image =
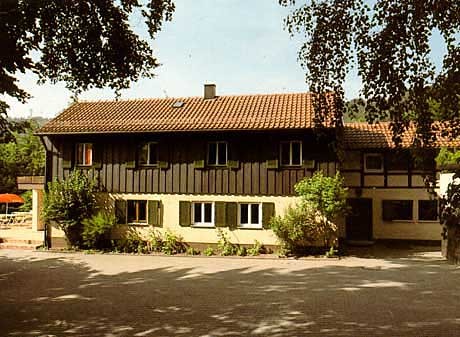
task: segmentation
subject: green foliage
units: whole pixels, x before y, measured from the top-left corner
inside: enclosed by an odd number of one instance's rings
[[[248,255],[253,256],[257,256],[264,252],[263,246],[262,243],[256,240],[254,240],[254,242],[253,246],[247,249],[247,251]]]
[[[11,142],[7,143],[0,143],[0,193],[17,193],[16,181],[18,176],[22,176],[43,175],[45,166],[45,150],[38,137],[32,134],[38,126],[36,122],[32,121],[27,122],[28,127],[20,133],[13,133],[13,138]]]
[[[150,228],[147,235],[147,250],[150,252],[160,252],[162,251],[163,243],[163,238],[161,232],[157,230]]]
[[[23,197],[24,202],[19,208],[20,211],[25,211],[23,212],[31,211],[32,209],[32,191],[29,190],[21,194],[22,199]]]
[[[458,14],[460,10],[460,1],[445,0],[431,1],[409,0],[378,0],[374,1],[358,0],[322,0],[310,1],[278,0],[281,5],[293,8],[290,14],[285,21],[285,27],[291,35],[301,34],[304,40],[298,53],[299,62],[306,72],[306,80],[310,91],[319,94],[315,102],[317,121],[323,124],[331,119],[340,124],[343,111],[344,87],[346,77],[352,69],[357,70],[362,80],[363,86],[360,93],[365,103],[365,116],[368,121],[383,120],[389,118],[393,123],[393,129],[397,140],[412,119],[417,127],[417,144],[433,141],[430,126],[435,118],[452,122],[452,128],[441,130],[446,131],[458,132],[458,120],[460,85],[459,77],[460,51],[459,41],[460,27]],[[435,71],[440,56],[431,53],[431,37],[434,32],[439,32],[447,48],[440,48],[444,53],[441,71]],[[335,92],[335,106],[329,105],[331,97],[326,92]]]
[[[112,230],[116,225],[116,218],[114,214],[110,214],[104,211],[100,211],[91,217],[82,221],[83,226],[82,239],[84,247],[93,249],[97,249],[108,248],[110,241],[110,235]]]
[[[239,256],[246,256],[248,255],[248,251],[246,247],[242,246],[238,246],[236,251],[236,255]]]
[[[439,152],[435,160],[436,160],[437,165],[442,167],[443,166],[449,165],[458,164],[460,163],[460,151],[453,150],[443,147]]]
[[[237,250],[236,246],[230,242],[230,240],[226,234],[224,233],[222,229],[218,228],[217,231],[218,239],[217,246],[219,251],[222,256],[226,256],[235,255]]]
[[[317,172],[310,178],[305,178],[294,187],[300,198],[300,202],[294,207],[288,207],[284,216],[279,216],[272,218],[270,225],[275,234],[279,238],[283,245],[284,250],[295,253],[304,251],[307,247],[322,245],[326,247],[332,247],[337,244],[337,227],[334,222],[338,216],[343,215],[346,210],[346,188],[343,187],[343,178],[338,174],[334,177],[326,177],[321,172]]]
[[[152,39],[161,28],[163,21],[171,20],[175,8],[172,0],[126,1],[98,1],[82,0],[74,2],[41,0],[0,1],[0,30],[2,34],[2,53],[0,53],[0,93],[17,99],[23,102],[31,96],[18,86],[16,74],[28,70],[37,74],[41,83],[49,80],[53,83],[63,81],[69,89],[76,93],[87,89],[108,87],[117,91],[128,88],[131,82],[138,80],[141,76],[152,77],[154,69],[159,65],[149,44],[136,33],[130,23],[130,18],[139,23],[139,15],[143,17],[144,27]],[[6,117],[7,104],[0,100],[0,141],[6,141],[14,126]]]
[[[200,251],[192,247],[187,247],[186,252],[187,255],[193,255],[191,256],[200,255]]]
[[[51,222],[53,226],[63,230],[70,245],[79,248],[83,245],[82,237],[83,227],[83,220],[90,218],[95,210],[96,206],[95,191],[96,193],[96,183],[95,179],[91,179],[79,170],[73,170],[67,178],[61,181],[55,181],[48,184],[48,189],[45,193],[44,198],[44,204],[42,214],[45,222]]]
[[[215,255],[215,252],[213,248],[211,247],[207,247],[203,252],[205,256],[211,256]]]
[[[172,255],[185,252],[185,246],[181,237],[168,230],[164,233],[161,251],[165,254],[168,255]]]

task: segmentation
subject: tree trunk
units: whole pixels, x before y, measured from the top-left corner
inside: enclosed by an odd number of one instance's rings
[[[458,264],[460,264],[460,225],[454,225],[448,227],[447,236],[447,259],[449,263]]]

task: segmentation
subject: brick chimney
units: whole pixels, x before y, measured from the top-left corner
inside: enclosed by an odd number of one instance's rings
[[[204,84],[204,99],[214,99],[216,96],[216,85],[214,84]]]

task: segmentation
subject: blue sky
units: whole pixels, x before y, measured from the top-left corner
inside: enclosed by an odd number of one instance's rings
[[[172,22],[167,22],[162,30],[151,44],[155,54],[162,66],[156,69],[157,76],[153,79],[143,79],[133,84],[130,89],[122,91],[121,98],[167,97],[201,96],[204,83],[216,83],[218,95],[299,92],[307,91],[303,70],[297,62],[297,51],[300,45],[298,38],[293,40],[283,28],[283,19],[288,13],[288,9],[279,6],[277,0],[175,0],[176,8]],[[20,76],[20,85],[34,96],[25,104],[21,104],[12,99],[6,98],[11,107],[9,115],[13,117],[24,117],[33,116],[53,117],[69,105],[71,94],[62,83],[55,85],[48,84],[38,85],[34,76],[30,74]],[[111,90],[91,90],[80,95],[81,100],[113,99],[115,95]],[[356,97],[360,86],[360,81],[355,73],[347,78],[345,91],[348,98]],[[144,25],[138,20],[133,20],[133,25],[139,29]]]

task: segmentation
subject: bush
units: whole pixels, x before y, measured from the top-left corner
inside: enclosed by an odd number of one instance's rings
[[[186,251],[186,254],[189,255],[195,256],[196,255],[200,255],[200,251],[192,247],[188,247]]]
[[[88,219],[84,219],[82,222],[83,226],[82,239],[84,247],[90,249],[97,249],[108,248],[110,244],[110,237],[111,231],[116,224],[116,219],[115,215],[100,211]]]
[[[164,234],[161,251],[165,254],[168,255],[172,255],[185,252],[185,246],[183,242],[181,237],[167,230]]]
[[[149,229],[147,241],[147,250],[150,252],[161,252],[162,250],[163,244],[163,240],[162,236],[160,232],[154,229]]]
[[[439,152],[435,160],[438,166],[444,166],[458,164],[460,163],[460,151],[452,151],[447,148],[443,147]]]
[[[283,250],[294,253],[302,252],[309,247],[315,246],[334,247],[337,245],[337,227],[334,222],[339,215],[344,215],[346,208],[346,188],[343,187],[343,180],[337,172],[336,177],[326,177],[319,171],[314,174],[311,178],[305,178],[295,185],[295,189],[300,198],[300,202],[294,207],[289,207],[284,216],[278,216],[271,219],[270,225],[275,234],[280,240],[283,246]]]
[[[263,245],[259,241],[255,240],[253,246],[247,249],[247,254],[251,256],[257,256],[264,252]]]
[[[48,190],[44,196],[43,218],[47,222],[51,222],[53,226],[64,231],[67,240],[70,246],[80,248],[83,244],[82,236],[83,228],[82,221],[92,216],[96,206],[95,191],[96,193],[96,180],[88,177],[79,170],[73,170],[67,178],[61,181],[55,181],[48,184]]]
[[[21,196],[24,200],[24,202],[19,208],[20,211],[27,212],[32,210],[32,192],[33,191],[29,190],[21,194]]]
[[[147,242],[141,234],[137,229],[129,227],[127,231],[126,236],[122,239],[118,241],[116,250],[126,253],[136,253],[140,254],[149,252]]]
[[[208,256],[212,256],[215,255],[214,249],[211,247],[207,247],[204,251],[204,253],[203,251],[204,255]]]
[[[221,229],[219,228],[217,233],[219,240],[218,238],[217,246],[219,251],[222,256],[227,256],[234,255],[236,254],[237,248],[235,245],[231,243],[229,239]]]

